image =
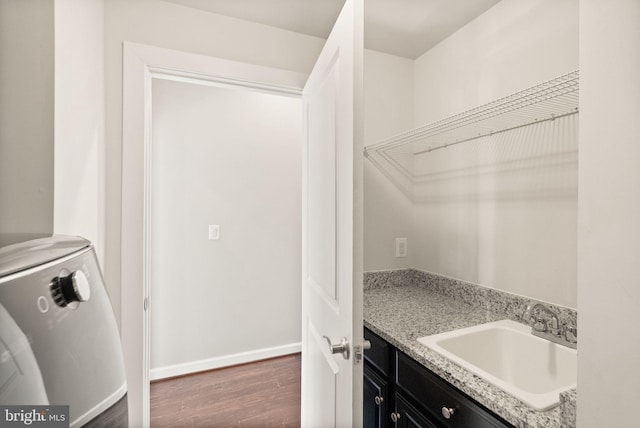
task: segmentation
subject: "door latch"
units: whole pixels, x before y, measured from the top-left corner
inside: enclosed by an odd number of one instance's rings
[[[364,351],[370,349],[371,349],[371,342],[368,340],[364,340],[362,345],[356,346],[354,346],[354,364],[358,364],[362,362],[364,355]]]

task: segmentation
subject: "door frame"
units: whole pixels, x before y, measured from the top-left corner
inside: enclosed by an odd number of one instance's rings
[[[123,44],[122,194],[121,259],[121,335],[128,383],[129,425],[148,427],[150,422],[150,378],[149,374],[150,338],[149,296],[151,287],[150,266],[150,208],[152,131],[151,124],[152,79],[158,78],[245,89],[301,98],[303,85],[309,76],[301,73],[129,42]]]

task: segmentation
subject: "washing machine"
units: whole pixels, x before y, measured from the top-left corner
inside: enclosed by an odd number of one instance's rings
[[[0,406],[68,406],[68,423],[70,427],[128,427],[127,387],[121,343],[116,322],[93,247],[89,241],[77,237],[0,235]]]

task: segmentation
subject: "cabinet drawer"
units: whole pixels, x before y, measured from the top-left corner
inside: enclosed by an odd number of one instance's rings
[[[398,386],[433,418],[450,427],[466,428],[470,427],[479,428],[493,428],[497,427],[504,428],[512,426],[451,386],[434,374],[401,352],[397,351],[396,380]],[[448,420],[442,414],[443,407],[453,409],[453,413]]]
[[[366,328],[364,330],[364,339],[371,341],[371,349],[365,351],[364,356],[365,360],[377,369],[381,373],[386,376],[389,374],[389,362],[390,344]]]

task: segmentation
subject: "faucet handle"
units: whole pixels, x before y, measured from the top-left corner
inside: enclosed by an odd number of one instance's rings
[[[572,325],[568,325],[565,329],[564,335],[567,342],[575,344],[576,342],[577,344],[577,338],[578,334],[577,331],[577,327]]]
[[[532,305],[530,304],[528,305],[527,305],[522,315],[522,320],[526,322],[527,324],[532,325],[535,320],[532,315]]]

